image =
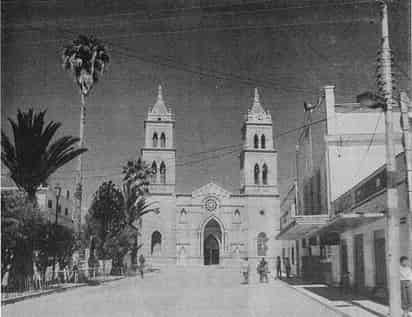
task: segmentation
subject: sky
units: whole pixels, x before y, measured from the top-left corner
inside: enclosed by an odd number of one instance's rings
[[[79,34],[94,35],[107,43],[111,60],[107,71],[87,99],[85,142],[88,151],[84,156],[84,209],[89,206],[93,194],[102,182],[108,180],[119,182],[122,164],[140,154],[143,145],[144,131],[143,124],[149,107],[154,104],[159,83],[163,86],[164,99],[176,115],[175,139],[177,152],[177,192],[189,192],[213,180],[232,192],[238,192],[240,181],[239,159],[243,116],[252,105],[254,86],[259,88],[263,106],[271,112],[274,123],[274,133],[279,163],[278,180],[281,196],[286,192],[294,177],[296,132],[286,132],[301,126],[303,118],[303,101],[316,102],[321,86],[335,84],[337,102],[354,102],[358,93],[375,90],[376,55],[380,44],[379,10],[375,0],[314,0],[250,1],[246,0],[138,1],[132,4],[120,1],[4,0],[2,4],[2,94],[1,98],[2,130],[11,135],[7,117],[15,117],[18,109],[47,109],[47,119],[63,122],[59,135],[79,135],[80,97],[74,82],[61,68],[61,49]],[[396,64],[394,68],[398,88],[410,93],[409,70],[408,0],[397,0],[390,7],[391,42]],[[74,188],[74,162],[62,168],[51,180],[67,188]]]

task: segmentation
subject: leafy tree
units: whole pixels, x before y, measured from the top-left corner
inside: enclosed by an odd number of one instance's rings
[[[10,276],[10,284],[16,288],[23,288],[26,277],[31,275],[33,271],[33,251],[41,246],[44,235],[47,230],[47,225],[41,216],[39,211],[35,205],[31,204],[27,204],[27,196],[24,192],[16,191],[1,191],[1,198],[2,211],[1,216],[1,237],[2,241],[1,245],[2,253],[2,274],[8,265],[11,265]]]
[[[94,197],[86,219],[86,236],[89,240],[93,236],[93,241],[96,247],[98,258],[107,259],[113,256],[113,250],[106,247],[107,241],[120,230],[123,222],[124,216],[122,209],[124,204],[122,192],[111,181],[102,183],[94,195]]]
[[[10,176],[19,188],[23,189],[28,195],[29,200],[34,203],[36,202],[35,195],[37,190],[40,185],[47,183],[48,178],[58,169],[70,161],[79,156],[87,150],[84,148],[75,149],[75,145],[79,140],[79,138],[68,136],[61,137],[52,142],[53,137],[61,126],[61,123],[52,121],[46,124],[44,120],[46,110],[36,113],[33,109],[29,109],[26,113],[18,109],[17,121],[8,118],[13,130],[14,145],[6,134],[2,131],[1,145],[2,145],[1,159],[4,164],[9,170]]]
[[[106,46],[100,41],[93,37],[88,37],[80,34],[72,43],[64,47],[62,54],[62,65],[64,69],[70,73],[78,87],[81,97],[80,130],[80,147],[82,147],[84,142],[85,116],[85,98],[103,74],[109,61],[109,57]],[[80,215],[82,200],[82,159],[80,155],[77,169],[76,190],[76,214]]]

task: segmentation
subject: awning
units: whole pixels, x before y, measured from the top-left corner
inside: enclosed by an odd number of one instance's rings
[[[343,213],[337,215],[328,222],[317,231],[316,234],[325,234],[333,232],[336,233],[341,233],[351,229],[353,229],[359,226],[373,222],[380,219],[384,217],[385,213]]]
[[[296,240],[301,239],[312,234],[312,233],[317,231],[326,224],[329,219],[329,215],[324,214],[322,215],[309,215],[295,216],[291,222],[284,228],[281,231],[276,237],[276,239],[281,240]]]

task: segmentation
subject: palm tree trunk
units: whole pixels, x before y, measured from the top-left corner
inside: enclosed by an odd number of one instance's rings
[[[78,161],[76,177],[76,184],[75,207],[75,214],[76,220],[75,218],[77,228],[76,229],[80,237],[81,227],[81,223],[82,201],[82,155],[78,155]],[[86,114],[85,103],[85,96],[81,91],[81,106],[80,119],[79,148],[82,148],[84,143],[84,134]]]

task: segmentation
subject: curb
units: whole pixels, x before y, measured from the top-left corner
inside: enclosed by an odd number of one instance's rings
[[[52,294],[59,293],[83,287],[90,286],[90,285],[86,283],[82,283],[82,284],[75,285],[68,287],[64,287],[53,289],[38,293],[25,295],[23,296],[7,299],[1,301],[1,306],[7,305],[33,298],[50,295]],[[100,284],[103,284],[119,280],[124,278],[126,277],[121,277],[109,280],[100,282]]]
[[[299,290],[299,288],[293,286],[286,282],[282,280],[280,280],[281,283],[289,288],[294,290],[298,293],[303,295],[312,300],[315,301],[324,307],[338,314],[343,317],[354,317],[350,315],[341,311],[337,308],[326,303],[310,295],[303,291]]]

